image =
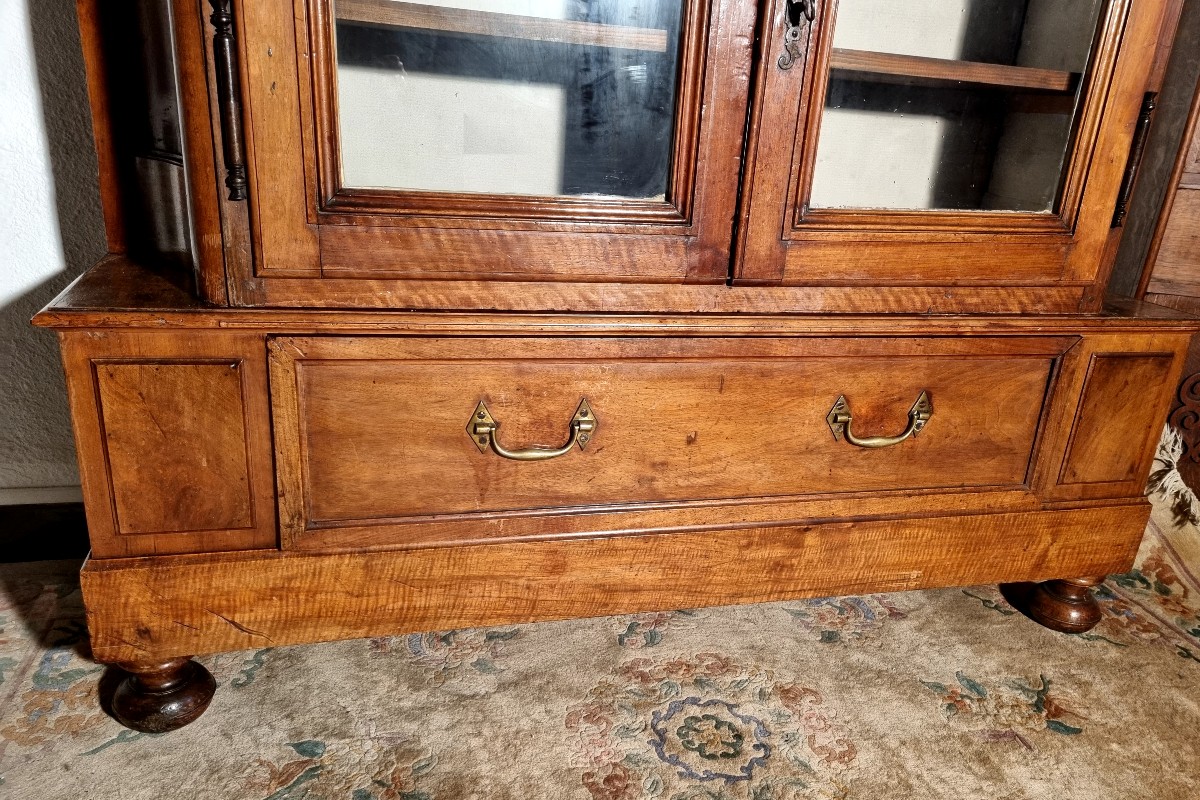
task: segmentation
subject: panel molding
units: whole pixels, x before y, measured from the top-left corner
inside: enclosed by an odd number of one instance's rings
[[[265,356],[261,335],[213,332],[144,332],[86,331],[61,334],[82,485],[94,555],[107,558],[149,554],[235,550],[275,546],[277,540]],[[121,497],[133,498],[142,484],[151,500],[160,480],[170,486],[170,471],[175,465],[186,478],[197,447],[174,442],[173,437],[204,436],[212,432],[194,421],[163,419],[162,437],[169,447],[160,452],[139,451],[137,441],[123,445],[133,448],[126,458],[111,459],[111,431],[106,430],[106,399],[102,397],[101,374],[107,365],[125,368],[162,367],[228,368],[238,363],[236,395],[241,417],[229,428],[230,420],[222,416],[213,427],[217,433],[226,426],[221,446],[237,448],[236,460],[245,464],[245,484],[235,480],[234,493],[244,492],[245,512],[204,511],[204,503],[229,499],[204,496],[178,509],[180,524],[165,523],[160,531],[148,518],[138,521],[121,508]],[[195,413],[194,405],[205,399],[180,393],[181,413]],[[230,490],[219,479],[208,488],[212,494]],[[162,476],[150,468],[156,458],[161,459]],[[131,400],[135,408],[141,401],[134,390]],[[219,527],[203,529],[201,519]],[[140,423],[161,424],[144,417]],[[180,454],[173,461],[171,446]],[[232,430],[234,444],[226,442]],[[166,505],[170,498],[159,498]]]
[[[253,498],[250,492],[251,455],[246,442],[247,427],[243,360],[133,360],[101,358],[91,363],[116,530],[119,535],[192,533],[211,530],[244,530],[253,528]],[[230,370],[236,383],[233,387],[221,386]],[[200,450],[217,444],[216,450]]]

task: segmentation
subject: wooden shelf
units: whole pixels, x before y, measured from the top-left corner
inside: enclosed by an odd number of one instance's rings
[[[389,0],[336,0],[334,4],[337,21],[392,27],[398,27],[458,34],[514,38],[527,40],[657,52],[665,52],[667,48],[667,30],[609,25],[571,20],[561,20],[510,14],[458,9]]]
[[[950,82],[1058,93],[1073,92],[1078,84],[1079,73],[1024,67],[835,48],[832,53],[831,68],[835,70],[943,83]]]

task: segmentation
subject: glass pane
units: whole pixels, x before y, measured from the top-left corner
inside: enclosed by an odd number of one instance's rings
[[[893,0],[839,0],[830,81],[820,131],[810,208],[928,209],[1049,212],[1055,210],[1073,129],[1082,101],[1083,74],[1089,62],[1103,0],[933,0],[898,7]]]
[[[420,4],[386,0],[335,0],[338,103],[343,186],[546,196],[600,196],[661,200],[666,196],[673,130],[682,0],[429,0]]]

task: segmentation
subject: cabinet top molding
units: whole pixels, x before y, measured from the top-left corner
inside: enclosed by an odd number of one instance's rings
[[[891,314],[887,315],[793,314],[753,310],[790,301],[777,295],[790,289],[722,286],[663,287],[665,292],[689,291],[688,302],[707,302],[709,312],[611,313],[422,311],[385,309],[355,310],[214,307],[196,298],[189,289],[124,256],[110,256],[70,285],[32,321],[38,326],[63,329],[98,328],[179,329],[263,329],[292,333],[328,330],[398,334],[496,336],[504,335],[647,336],[781,336],[804,335],[847,336],[1073,333],[1081,328],[1118,331],[1146,329],[1185,331],[1200,330],[1200,318],[1177,310],[1139,301],[1111,300],[1098,315],[1007,315]]]

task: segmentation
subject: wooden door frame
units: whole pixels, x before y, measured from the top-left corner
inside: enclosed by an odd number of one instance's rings
[[[759,60],[761,65],[752,106],[739,240],[735,245],[735,283],[836,289],[849,285],[904,286],[1005,287],[1035,291],[1041,287],[1066,289],[1078,295],[1081,311],[1098,310],[1102,293],[1096,290],[1105,270],[1103,263],[1115,202],[1167,3],[1114,0],[1102,15],[1100,41],[1091,70],[1098,80],[1082,119],[1080,141],[1095,140],[1090,152],[1079,153],[1067,178],[1066,209],[1061,215],[1027,215],[1026,230],[1007,221],[1018,216],[945,212],[804,212],[802,199],[810,186],[816,132],[828,74],[835,0],[823,0],[809,29],[804,58],[790,74],[775,67],[780,52],[786,0],[772,0]]]
[[[681,141],[694,129],[693,150],[678,157],[694,173],[672,182],[673,190],[693,193],[666,214],[644,214],[646,203],[630,204],[635,213],[618,222],[611,218],[611,202],[568,201],[551,214],[556,202],[524,199],[525,218],[498,218],[494,208],[482,207],[477,217],[438,212],[437,202],[415,214],[381,216],[368,201],[368,214],[325,202],[317,154],[328,151],[327,128],[317,124],[326,53],[314,51],[313,26],[329,22],[308,16],[309,8],[327,6],[327,0],[274,0],[260,3],[235,2],[250,190],[249,226],[254,247],[252,261],[229,263],[233,300],[236,304],[345,304],[346,288],[361,283],[363,297],[394,281],[453,293],[456,284],[469,294],[481,283],[722,283],[726,282],[750,75],[750,43],[757,10],[751,4],[700,0],[695,47],[681,52],[681,73],[694,77],[694,91],[681,86],[682,112],[695,111],[695,125],[680,125]],[[392,296],[385,305],[404,305]],[[561,212],[574,206],[571,219]]]

